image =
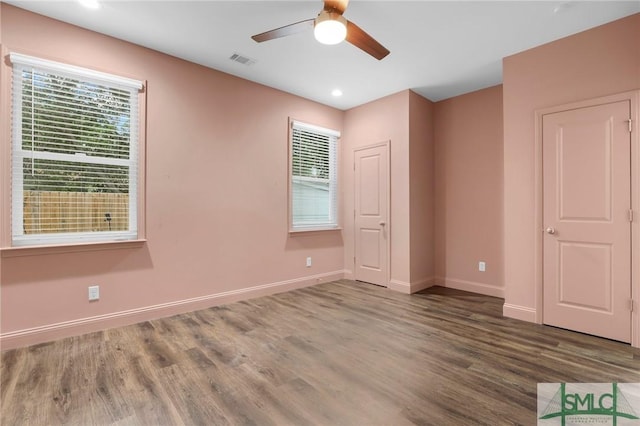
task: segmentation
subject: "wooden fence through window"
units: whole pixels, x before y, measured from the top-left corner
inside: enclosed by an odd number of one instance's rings
[[[111,193],[65,192],[41,191],[24,191],[24,207],[23,214],[25,234],[72,232],[122,231],[128,229],[129,194]],[[108,216],[112,220],[107,220]]]

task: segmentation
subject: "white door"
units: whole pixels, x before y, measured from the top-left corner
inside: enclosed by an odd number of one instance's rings
[[[387,143],[375,146],[354,150],[355,192],[355,262],[354,271],[355,279],[383,286],[388,286],[389,227],[388,220],[390,195],[389,191],[389,147]]]
[[[630,116],[630,101],[621,101],[543,115],[543,262],[543,323],[630,343],[631,333],[631,233],[630,212],[631,204],[630,133],[628,123]]]

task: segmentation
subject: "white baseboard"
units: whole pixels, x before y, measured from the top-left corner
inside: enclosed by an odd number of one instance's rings
[[[355,276],[353,271],[351,270],[345,269],[343,272],[343,278],[347,280],[355,280]]]
[[[500,287],[497,287],[481,283],[463,280],[452,279],[440,277],[436,277],[435,281],[437,285],[441,285],[448,288],[451,288],[494,297],[504,298],[504,289]]]
[[[411,288],[410,283],[392,279],[391,281],[390,279],[388,286],[386,287],[392,290],[397,291],[398,291],[405,294],[411,294]]]
[[[426,289],[431,287],[435,285],[435,278],[433,277],[429,277],[431,278],[426,278],[418,281],[414,281],[410,283],[410,290],[412,294]]]
[[[117,327],[198,310],[220,305],[292,290],[341,279],[344,277],[344,271],[336,271],[326,273],[261,285],[187,299],[84,318],[4,333],[0,334],[0,347],[4,350],[31,345],[102,330],[109,328]]]
[[[390,280],[388,287],[390,289],[401,292],[407,294],[412,294],[430,287],[435,285],[435,278],[427,278],[422,280],[411,282],[407,282],[396,280]]]
[[[504,303],[503,308],[503,316],[506,317],[534,323],[536,322],[536,309],[528,307],[521,306]]]

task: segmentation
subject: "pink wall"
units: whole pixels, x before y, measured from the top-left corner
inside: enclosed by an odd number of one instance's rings
[[[435,103],[435,131],[436,215],[435,230],[436,248],[435,252],[436,282],[441,285],[502,297],[503,293],[503,210],[502,206],[503,172],[502,85],[489,88]],[[478,261],[486,261],[486,272],[478,272]]]
[[[317,233],[290,237],[287,232],[287,133],[288,117],[342,131],[344,112],[137,46],[37,15],[0,3],[2,48],[141,79],[147,81],[147,243],[139,247],[105,250],[40,254],[33,252],[15,257],[15,251],[1,251],[2,328],[4,348],[73,334],[219,303],[234,298],[276,291],[342,277],[344,260],[343,239],[340,232]],[[88,303],[86,286],[100,284],[101,301]],[[313,257],[313,267],[305,268],[306,256]],[[11,143],[4,135],[2,145]],[[5,80],[1,90],[9,90]]]
[[[353,212],[353,194],[354,188],[353,176],[354,148],[390,140],[391,182],[391,214],[390,223],[391,245],[391,281],[408,287],[410,277],[409,169],[409,103],[410,91],[407,90],[349,110],[345,112],[344,131],[341,141],[343,145],[343,164],[342,162],[344,212]],[[354,231],[353,214],[345,214],[343,222],[345,239],[344,252],[345,270],[349,271],[346,276],[352,278],[354,251],[353,239]]]
[[[147,244],[129,248],[23,253],[3,249],[0,260],[2,348],[43,341],[333,279],[353,275],[353,148],[391,140],[391,288],[409,292],[430,285],[436,275],[440,284],[506,297],[505,314],[528,320],[535,310],[534,255],[534,112],[537,108],[640,88],[640,14],[504,59],[504,85],[433,103],[407,90],[344,112],[159,53],[43,17],[0,3],[0,40],[3,52],[14,51],[147,80]],[[287,232],[287,121],[289,117],[342,131],[341,151],[343,231],[290,236]],[[3,149],[9,146],[7,65],[0,66],[0,135]],[[7,194],[2,193],[0,232],[8,231]],[[87,285],[101,285],[101,301],[87,303]],[[7,179],[8,157],[0,158],[0,179]],[[487,273],[477,272],[477,260],[487,261]],[[313,257],[313,268],[305,268],[306,256]]]
[[[413,293],[433,284],[434,266],[433,222],[434,218],[434,186],[433,163],[434,159],[433,116],[433,103],[409,90],[398,93],[349,110],[345,114],[343,141],[344,212],[353,212],[353,152],[355,148],[390,140],[391,173],[391,215],[389,228],[391,241],[391,266],[389,287],[404,292]],[[350,271],[345,275],[351,279],[354,252],[353,239],[353,216],[345,213],[344,220],[345,250],[345,269]]]
[[[640,88],[640,13],[509,57],[503,60],[504,162],[504,243],[505,315],[532,321],[536,314],[535,252],[534,241],[536,233],[535,216],[534,117],[536,109],[617,93]]]
[[[409,155],[410,189],[410,273],[411,292],[416,291],[433,285],[435,273],[434,234],[434,191],[435,187],[434,162],[434,104],[430,101],[413,92],[409,92]]]

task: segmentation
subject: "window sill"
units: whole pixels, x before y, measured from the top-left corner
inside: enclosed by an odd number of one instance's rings
[[[306,228],[289,230],[289,235],[292,236],[301,235],[305,235],[319,233],[333,232],[336,231],[340,232],[342,231],[342,227],[333,227],[331,228]]]
[[[95,242],[74,244],[54,245],[31,246],[15,247],[8,247],[0,248],[0,257],[5,258],[28,256],[36,256],[54,254],[98,251],[118,249],[141,248],[146,244],[147,239],[139,239],[137,240],[102,242]]]

